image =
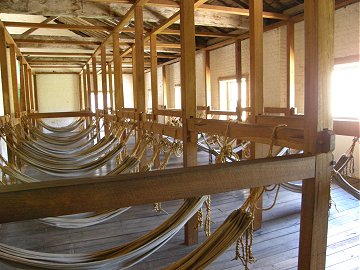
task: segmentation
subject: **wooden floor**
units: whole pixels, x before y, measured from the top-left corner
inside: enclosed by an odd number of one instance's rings
[[[19,247],[38,251],[62,253],[77,253],[94,251],[112,247],[119,244],[133,240],[150,230],[169,217],[163,213],[159,214],[154,212],[151,205],[135,206],[123,214],[105,223],[82,229],[63,229],[50,227],[35,220],[4,224],[0,228],[0,242]],[[257,261],[250,268],[252,269],[297,269],[300,211],[300,203],[301,195],[282,189],[275,208],[264,213],[263,228],[255,232],[253,251]],[[334,185],[332,191],[333,206],[330,210],[327,257],[327,269],[333,269],[345,270],[360,269],[360,242],[359,201]],[[162,269],[185,255],[197,246],[183,246],[183,231],[180,231],[175,237],[158,251],[131,269]],[[212,195],[212,230],[216,229],[231,212],[240,206],[248,194],[248,190]],[[235,253],[235,245],[223,254],[211,265],[206,269],[244,269],[240,261],[233,260]],[[170,214],[176,211],[182,201],[163,202],[163,208]],[[264,206],[270,205],[274,197],[274,192],[264,195]],[[201,152],[199,161],[204,164],[208,161],[207,154]],[[172,159],[169,167],[177,167],[180,163],[180,159]],[[0,262],[0,270],[15,269]],[[200,231],[200,242],[205,240],[204,232]]]

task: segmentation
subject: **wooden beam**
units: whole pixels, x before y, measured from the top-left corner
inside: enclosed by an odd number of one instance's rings
[[[23,37],[27,37],[28,36],[38,29],[40,29],[36,27],[32,27],[26,31],[22,34]],[[54,16],[51,16],[45,19],[45,20],[40,23],[45,24],[46,24],[56,19],[58,17]],[[6,26],[6,21],[5,24]]]
[[[295,64],[294,45],[294,41],[295,37],[294,32],[294,23],[292,22],[288,22],[287,25],[287,110],[286,115],[290,115],[290,111],[291,107],[295,107]]]
[[[96,41],[92,41],[74,40],[70,40],[50,39],[22,39],[18,38],[13,40],[17,43],[15,44],[57,44],[76,45],[101,45],[101,42]]]
[[[72,69],[77,68],[81,68],[81,66],[79,65],[31,65],[32,68],[41,68],[56,69],[54,68],[63,69],[68,69],[66,68]]]
[[[26,105],[26,109],[27,113],[30,113],[31,111],[30,90],[28,69],[27,65],[24,64],[24,68],[23,72],[24,72],[25,83],[25,87]]]
[[[119,33],[114,31],[113,36],[113,40],[114,70],[114,75],[115,105],[115,109],[116,111],[124,107],[123,87],[122,68],[122,60],[120,56],[119,47]]]
[[[30,118],[36,119],[41,118],[55,118],[74,117],[81,117],[94,116],[94,113],[89,112],[77,111],[72,111],[70,112],[60,112],[42,113],[29,113],[28,116]]]
[[[317,154],[319,150],[318,136],[319,132],[325,129],[332,130],[332,121],[329,108],[330,100],[331,73],[333,68],[334,54],[334,1],[323,1],[305,0],[305,128],[304,132],[305,136],[305,152]],[[298,269],[307,269],[311,270],[320,269],[325,269],[330,191],[330,181],[332,169],[332,162],[333,158],[331,153],[325,153],[316,155],[316,161],[315,177],[303,182],[303,186],[300,231],[300,245],[299,252]]]
[[[241,40],[236,40],[235,45],[235,56],[236,72],[236,76],[238,97],[237,108],[241,108],[242,106],[241,88],[242,70],[242,61],[241,44]],[[241,120],[241,112],[238,116],[238,119]]]
[[[209,97],[211,98],[211,78],[210,61],[210,53],[209,51],[205,51],[205,62],[204,60],[205,68],[205,77],[204,75],[205,83],[205,106],[210,106],[211,108],[211,99],[209,101],[210,101],[210,103],[209,104],[208,99]]]
[[[10,59],[11,77],[12,81],[13,99],[14,111],[17,116],[20,116],[20,106],[18,96],[18,84],[17,73],[17,69],[16,52],[14,43],[9,45],[10,53]]]
[[[9,73],[7,55],[6,47],[5,28],[0,25],[0,55],[1,75],[2,89],[3,99],[4,113],[5,115],[9,115],[11,114],[10,103],[10,88]]]
[[[156,201],[163,201],[172,200],[224,192],[252,187],[262,186],[314,177],[314,157],[291,156],[250,161],[234,162],[225,164],[207,165],[194,168],[186,168],[111,176],[77,179],[49,181],[24,185],[6,186],[0,190],[0,223],[9,222],[84,212],[91,212],[136,205],[152,203]],[[288,168],[293,168],[290,174]]]
[[[153,33],[150,37],[150,42],[151,48],[150,46],[151,64],[151,82],[152,102],[152,113],[155,114],[155,111],[158,110],[158,90],[157,61],[157,48],[156,50],[157,44],[157,39],[156,41],[157,35]]]
[[[87,57],[87,56],[89,57],[93,54],[91,53],[79,53],[61,52],[50,52],[40,51],[42,52],[34,51],[26,51],[21,53],[25,56],[75,56],[80,57],[82,56]]]
[[[82,25],[74,24],[76,25],[64,24],[49,24],[44,22],[46,21],[39,23],[19,22],[8,21],[3,24],[7,27],[33,28],[29,30],[35,30],[40,28],[43,29],[59,29],[72,30],[83,31],[87,30],[96,31],[103,31],[110,32],[113,28],[114,27],[106,26]],[[51,18],[56,18],[54,17],[49,17]],[[50,21],[55,20],[53,19]]]
[[[333,128],[336,135],[343,135],[347,136],[360,137],[360,122],[359,120],[341,119],[334,119],[333,124]]]
[[[101,54],[101,65],[102,83],[103,102],[104,113],[106,114],[108,110],[107,97],[107,86],[108,88],[107,82],[107,78],[106,69],[107,65],[106,60],[106,48],[104,47],[102,47]]]

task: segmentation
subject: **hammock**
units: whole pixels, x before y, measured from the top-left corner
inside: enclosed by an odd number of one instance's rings
[[[74,130],[82,124],[84,120],[83,117],[81,120],[81,118],[68,125],[63,127],[54,127],[47,124],[41,120],[39,120],[37,121],[39,125],[50,131],[55,132],[60,132],[58,133],[65,132],[70,132]]]
[[[127,269],[133,266],[152,254],[172,238],[197,211],[199,210],[206,199],[206,195],[205,197],[187,199],[184,203],[171,217],[156,228],[143,236],[129,243],[105,250],[92,253],[78,254],[55,254],[31,251],[10,246],[4,244],[0,244],[0,258],[9,264],[27,268],[32,267],[39,269],[60,269],[83,270],[104,269],[108,270],[115,269]]]

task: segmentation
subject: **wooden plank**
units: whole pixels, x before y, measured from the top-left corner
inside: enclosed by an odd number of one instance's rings
[[[177,139],[182,140],[182,128],[178,127],[171,126],[154,122],[152,122],[144,121],[140,123],[140,128],[159,135],[163,135],[171,137]]]
[[[241,108],[242,101],[241,98],[241,88],[242,70],[242,61],[241,44],[241,40],[237,40],[235,43],[235,56],[236,74],[236,78],[237,84],[238,90],[237,88],[238,95],[237,108]],[[240,110],[236,110],[238,111],[238,118],[240,121],[241,117],[241,113]]]
[[[38,111],[39,110],[38,97],[37,77],[35,73],[33,76],[34,82],[34,95],[35,107],[35,111]]]
[[[5,28],[0,25],[0,54],[1,74],[2,88],[3,98],[4,114],[6,115],[10,115],[11,114],[10,103],[10,86],[9,75],[8,64],[6,47],[5,32]]]
[[[105,210],[127,206],[151,203],[155,201],[164,201],[198,196],[273,184],[314,177],[315,164],[314,157],[306,157],[297,155],[289,157],[280,157],[269,159],[263,159],[222,164],[208,165],[192,168],[184,168],[123,175],[76,179],[49,181],[22,185],[6,186],[0,190],[0,223],[76,213]],[[288,168],[293,168],[290,174]]]
[[[221,115],[232,116],[236,116],[237,114],[237,112],[235,111],[229,111],[213,110],[209,110],[207,114],[214,115]]]
[[[183,132],[183,164],[184,168],[192,167],[197,165],[197,134],[193,132],[189,132],[188,125],[188,118],[196,118],[196,76],[195,53],[195,36],[194,5],[192,1],[180,1],[180,8],[181,52],[181,105]],[[198,240],[197,218],[195,214],[186,224],[184,229],[185,231],[185,244],[190,245],[197,243]],[[197,1],[196,5],[201,3],[201,1]]]
[[[295,107],[295,65],[294,44],[295,37],[294,32],[294,23],[289,21],[287,24],[287,108],[286,115],[290,115],[290,111],[291,107]]]
[[[74,40],[69,40],[49,39],[24,39],[18,38],[13,40],[16,42],[14,43],[19,44],[57,44],[76,45],[101,45],[101,42],[96,41],[92,41]]]
[[[264,107],[264,113],[267,114],[265,113],[275,114],[279,114],[284,113],[282,114],[287,114],[287,111],[288,113],[290,107],[286,108],[272,107]],[[289,102],[286,103],[290,104]],[[288,95],[287,97],[289,97]]]
[[[152,113],[154,114],[155,118],[156,121],[156,117],[155,113],[158,109],[158,86],[157,59],[157,39],[156,41],[157,35],[153,33],[150,37],[150,42],[151,48],[150,46],[151,64],[151,84],[152,104]]]
[[[162,66],[162,81],[163,91],[163,95],[162,106],[167,106],[167,94],[168,96],[167,91],[168,91],[167,86],[167,81],[166,70],[166,66]]]
[[[344,64],[360,62],[360,54],[356,54],[358,55],[353,55],[342,57],[338,57],[334,59],[334,63],[335,65]]]
[[[77,111],[73,111],[71,112],[60,112],[42,113],[29,113],[28,116],[30,118],[54,118],[71,117],[79,117],[94,116],[94,113],[89,112]]]
[[[32,51],[24,51],[21,53],[25,56],[65,56],[88,57],[92,56],[92,53],[80,53],[62,52],[58,52]]]
[[[304,129],[304,117],[299,115],[300,116],[275,116],[263,115],[260,115],[256,116],[256,123],[262,125],[269,125],[273,126],[284,125],[284,124],[288,127],[300,129]]]
[[[334,119],[333,124],[333,129],[335,133],[335,134],[339,135],[352,136],[356,137],[360,137],[360,124],[359,120],[338,119]]]
[[[154,111],[154,114],[157,115],[165,116],[176,117],[182,117],[182,111],[177,109],[158,109]]]
[[[114,75],[115,105],[115,110],[118,110],[124,107],[123,85],[122,70],[122,60],[120,56],[119,37],[119,33],[114,31],[113,36],[113,45],[114,65]]]
[[[50,74],[54,75],[59,74],[78,75],[79,73],[80,72],[75,72],[59,71],[38,71],[33,73],[38,75],[41,74],[45,74],[49,75]]]
[[[108,109],[107,98],[107,82],[106,65],[107,65],[106,60],[106,48],[104,45],[101,49],[101,65],[102,83],[103,102],[104,113],[105,112],[106,114]]]
[[[16,56],[15,45],[11,44],[9,45],[10,53],[10,59],[11,79],[13,94],[13,99],[14,111],[16,115],[16,116],[20,116],[20,106],[18,96],[18,88],[17,69],[17,65]]]
[[[305,1],[305,128],[304,132],[305,138],[305,152],[312,153],[318,153],[318,133],[325,129],[332,130],[332,121],[329,108],[330,100],[330,91],[331,75],[333,67],[334,55],[334,1],[310,1]],[[331,164],[332,158],[332,153],[325,153],[316,155],[316,164],[315,177],[307,181],[303,181],[302,203],[298,268],[311,270],[320,269],[325,269],[327,239],[328,219],[328,212],[330,196],[330,181],[332,168]]]

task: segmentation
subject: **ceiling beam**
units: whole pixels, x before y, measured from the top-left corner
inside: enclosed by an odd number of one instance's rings
[[[28,36],[38,29],[39,28],[34,27],[36,28],[31,28],[24,32],[22,35],[24,38]],[[52,21],[56,19],[57,18],[59,17],[56,16],[51,16],[45,19],[45,20],[40,23],[45,24],[47,24]]]
[[[96,46],[101,45],[101,42],[97,41],[72,40],[48,39],[28,39],[18,38],[14,38],[14,41],[18,44],[57,44],[76,45],[94,45]]]
[[[48,24],[43,22],[39,23],[21,22],[8,21],[3,23],[7,27],[16,27],[37,29],[41,28],[44,29],[57,29],[76,30],[80,31],[82,30],[103,31],[110,31],[114,28],[113,27],[107,26],[84,25],[71,24]],[[54,18],[56,17],[51,17]]]

